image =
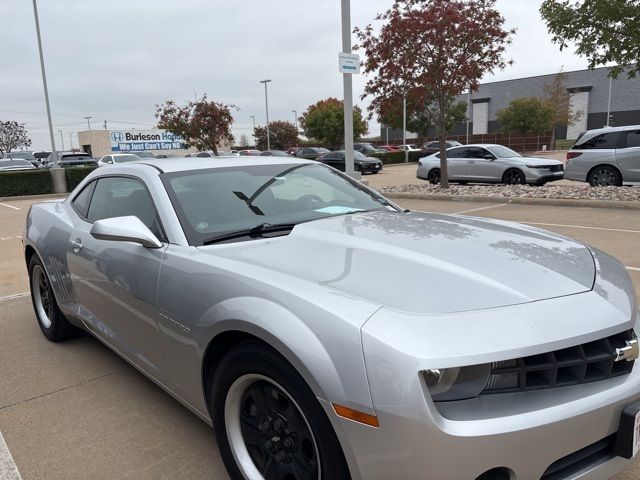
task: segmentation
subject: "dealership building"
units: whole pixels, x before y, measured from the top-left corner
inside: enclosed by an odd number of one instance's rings
[[[630,78],[623,71],[615,81],[609,78],[609,68],[604,67],[591,70],[583,70],[566,72],[565,86],[571,95],[569,108],[574,112],[581,112],[578,121],[567,127],[558,127],[556,134],[557,139],[576,139],[580,133],[590,129],[600,128],[607,125],[607,112],[611,111],[609,124],[613,126],[640,125],[640,77]],[[557,74],[553,74],[503,81],[482,83],[477,91],[470,94],[470,133],[474,135],[492,134],[500,132],[501,126],[496,116],[497,112],[509,106],[510,102],[519,98],[532,97],[545,98],[544,87],[552,82]],[[449,134],[454,135],[466,135],[467,123],[458,124]],[[389,129],[389,140],[397,141],[402,139],[402,130]],[[380,137],[384,140],[387,134],[386,127],[382,124]],[[465,94],[458,97],[459,101],[467,102],[469,97]]]
[[[144,151],[156,154],[162,154],[169,157],[176,156],[183,156],[197,152],[196,149],[186,147],[184,140],[179,136],[163,129],[155,129],[151,130],[91,130],[78,132],[78,137],[80,149],[96,158],[115,153],[133,153]]]

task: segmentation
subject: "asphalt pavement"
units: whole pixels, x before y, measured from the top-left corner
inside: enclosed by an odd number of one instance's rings
[[[45,340],[38,328],[27,292],[28,285],[21,247],[22,226],[31,200],[7,200],[0,203],[0,343],[0,480],[33,479],[227,479],[226,475],[210,428],[103,345],[88,334],[61,344],[53,344]],[[631,211],[581,208],[407,200],[398,202],[410,209],[498,218],[522,222],[548,229],[593,245],[618,257],[628,268],[640,296],[640,213]],[[399,166],[368,178],[373,186],[380,182],[407,183],[415,173],[415,166]],[[640,465],[615,478],[615,480],[640,479]]]

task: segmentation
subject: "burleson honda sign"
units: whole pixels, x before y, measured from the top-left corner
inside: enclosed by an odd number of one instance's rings
[[[157,150],[167,150],[186,149],[185,141],[180,136],[164,130],[134,130],[132,131],[111,131],[110,135],[111,141],[111,150],[115,152],[128,152]]]

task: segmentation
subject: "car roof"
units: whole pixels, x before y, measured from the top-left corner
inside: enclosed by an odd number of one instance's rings
[[[584,133],[592,134],[599,133],[616,132],[621,131],[636,130],[640,130],[640,125],[629,125],[627,126],[616,126],[618,127],[607,126],[597,129],[591,129]]]
[[[150,166],[164,173],[230,167],[239,167],[259,165],[287,165],[316,164],[319,162],[290,157],[260,156],[253,157],[249,156],[244,157],[232,156],[221,156],[214,159],[209,158],[187,157],[177,157],[162,159],[144,159],[140,161],[128,162],[126,165],[130,167],[135,165]]]

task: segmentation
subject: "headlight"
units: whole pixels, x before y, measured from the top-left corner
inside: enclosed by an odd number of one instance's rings
[[[434,369],[422,371],[425,382],[433,401],[446,401],[459,400],[476,397],[483,391],[489,380],[491,369],[491,364],[480,365],[464,367],[444,369]]]
[[[524,165],[528,168],[535,169],[541,169],[548,168],[548,166],[538,165]]]

